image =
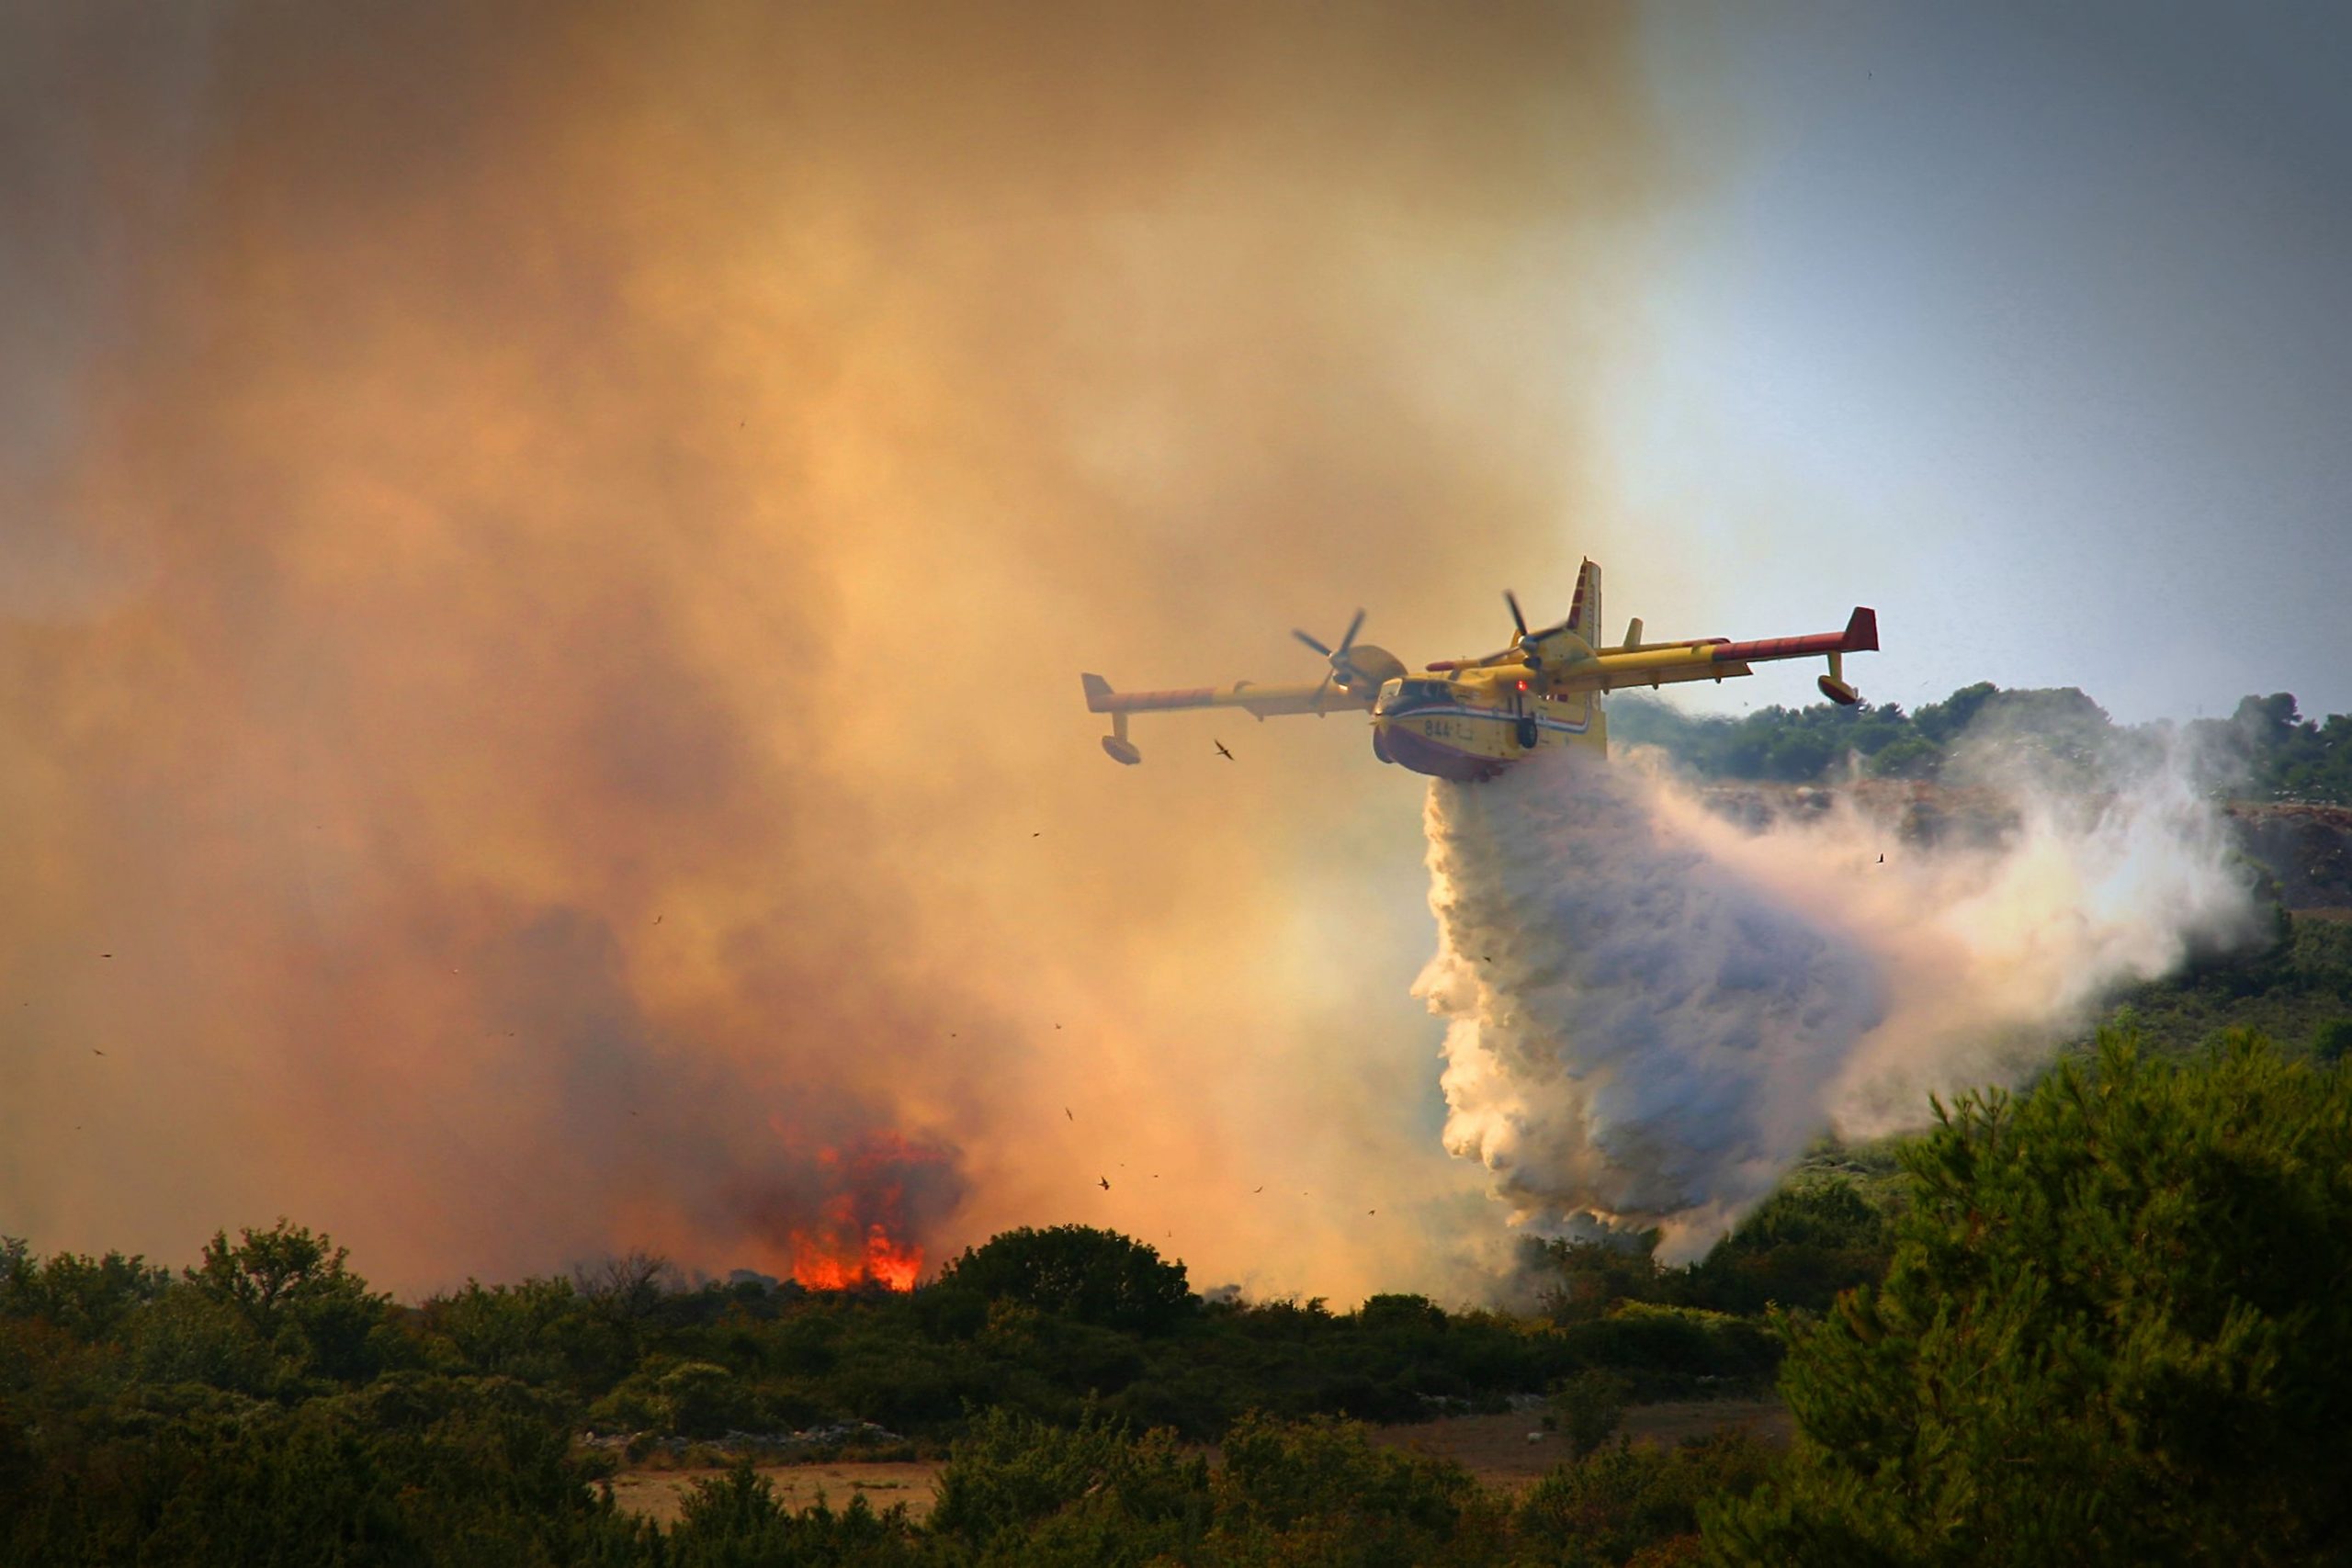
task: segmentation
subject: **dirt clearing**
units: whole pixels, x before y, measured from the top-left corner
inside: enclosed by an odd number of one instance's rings
[[[936,1461],[841,1461],[832,1463],[762,1465],[755,1467],[787,1508],[797,1512],[813,1505],[821,1492],[831,1507],[844,1509],[854,1496],[863,1496],[878,1512],[901,1503],[918,1521],[929,1515],[935,1501],[933,1481],[944,1465]],[[616,1505],[624,1510],[671,1524],[679,1518],[684,1499],[695,1481],[724,1476],[724,1469],[625,1472],[613,1482]]]
[[[1373,1441],[1455,1461],[1487,1487],[1517,1493],[1570,1456],[1565,1436],[1548,1432],[1530,1442],[1530,1432],[1543,1432],[1540,1410],[1502,1415],[1452,1417],[1432,1422],[1374,1427]],[[757,1466],[787,1507],[797,1510],[813,1505],[820,1491],[837,1510],[862,1495],[877,1512],[901,1503],[917,1521],[928,1517],[935,1502],[934,1483],[944,1463],[927,1461],[856,1461]],[[1744,1427],[1767,1440],[1785,1444],[1794,1429],[1788,1412],[1777,1400],[1671,1401],[1630,1408],[1622,1431],[1634,1441],[1668,1446],[1723,1428]],[[628,1511],[673,1524],[694,1481],[725,1474],[720,1469],[631,1471],[614,1478],[616,1501]]]
[[[1500,1415],[1453,1417],[1433,1422],[1375,1428],[1374,1441],[1455,1461],[1490,1488],[1519,1492],[1572,1455],[1565,1434],[1544,1431],[1539,1409]],[[1621,1431],[1634,1442],[1670,1446],[1724,1428],[1747,1428],[1769,1442],[1786,1443],[1794,1428],[1787,1409],[1777,1399],[1666,1402],[1629,1408]],[[1530,1441],[1530,1433],[1543,1433],[1540,1440]]]

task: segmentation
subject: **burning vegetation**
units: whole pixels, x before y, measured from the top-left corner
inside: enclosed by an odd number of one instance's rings
[[[776,1251],[783,1273],[807,1289],[834,1291],[876,1286],[894,1292],[910,1292],[923,1274],[925,1253],[921,1238],[952,1203],[958,1188],[952,1150],[879,1132],[847,1146],[820,1148],[808,1170],[817,1194],[812,1209],[808,1190],[799,1186],[770,1190],[752,1201],[748,1215],[752,1232]]]

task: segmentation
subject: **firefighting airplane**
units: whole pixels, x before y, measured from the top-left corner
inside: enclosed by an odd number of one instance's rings
[[[1245,681],[1226,687],[1120,693],[1096,673],[1081,675],[1090,711],[1111,714],[1113,728],[1102,746],[1116,761],[1135,765],[1142,757],[1128,737],[1127,717],[1136,712],[1238,706],[1258,716],[1369,710],[1378,760],[1452,781],[1482,780],[1535,753],[1581,746],[1606,756],[1606,725],[1600,696],[1621,688],[1746,676],[1757,662],[1826,655],[1828,671],[1817,679],[1823,695],[1844,706],[1856,704],[1860,694],[1843,679],[1842,654],[1878,650],[1875,614],[1856,607],[1843,631],[1736,643],[1723,637],[1645,643],[1642,620],[1634,618],[1621,645],[1600,646],[1600,570],[1589,559],[1583,562],[1567,619],[1555,626],[1531,631],[1513,593],[1504,593],[1518,635],[1508,649],[1483,657],[1436,661],[1417,676],[1387,650],[1354,640],[1365,616],[1359,609],[1336,649],[1300,630],[1293,635],[1329,660],[1329,670],[1317,685],[1261,686]]]

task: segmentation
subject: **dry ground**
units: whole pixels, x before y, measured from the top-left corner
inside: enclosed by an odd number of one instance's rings
[[[1564,1434],[1544,1432],[1539,1410],[1495,1416],[1459,1416],[1429,1423],[1383,1427],[1375,1432],[1375,1441],[1456,1461],[1488,1487],[1518,1493],[1565,1460],[1570,1452]],[[1725,1427],[1747,1427],[1767,1440],[1785,1444],[1794,1430],[1788,1411],[1775,1399],[1667,1402],[1629,1409],[1622,1431],[1634,1442],[1668,1446]],[[1530,1433],[1544,1433],[1539,1440],[1530,1441]]]
[[[943,1466],[937,1461],[842,1461],[827,1463],[764,1465],[756,1468],[774,1486],[781,1502],[795,1511],[813,1505],[821,1490],[831,1507],[844,1508],[854,1496],[862,1495],[879,1512],[902,1502],[917,1520],[928,1516],[935,1501],[933,1483]],[[684,1498],[695,1480],[723,1475],[723,1470],[651,1470],[624,1472],[614,1479],[615,1500],[621,1508],[671,1524],[679,1518]]]
[[[1566,1439],[1554,1433],[1530,1442],[1528,1434],[1542,1430],[1539,1412],[1463,1417],[1375,1428],[1374,1440],[1459,1462],[1487,1486],[1517,1493],[1567,1457]],[[928,1516],[935,1501],[933,1483],[943,1466],[939,1461],[842,1461],[831,1463],[759,1466],[786,1506],[799,1509],[814,1503],[820,1490],[837,1509],[862,1494],[877,1511],[903,1503],[917,1520]],[[1785,1443],[1792,1430],[1788,1412],[1775,1399],[1668,1402],[1630,1409],[1623,1430],[1634,1441],[1668,1445],[1724,1427],[1745,1427],[1770,1440]],[[716,1470],[650,1470],[624,1472],[613,1482],[619,1506],[669,1523],[677,1519],[684,1496],[694,1481],[724,1473]]]

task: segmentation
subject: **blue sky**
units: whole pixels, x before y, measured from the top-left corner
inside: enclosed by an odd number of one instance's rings
[[[1682,183],[1665,219],[1640,323],[1651,352],[1607,413],[1623,520],[1608,530],[1611,619],[1646,613],[1654,632],[1755,635],[1833,626],[1858,601],[1880,609],[1886,651],[1856,666],[1867,695],[1916,706],[1969,681],[2083,686],[2124,721],[2223,711],[2245,692],[2293,690],[2311,714],[2352,705],[2352,28],[2342,8],[2142,6],[1658,7],[1648,16],[1646,58]],[[1705,706],[1801,700],[1810,682],[1740,682],[1692,699]]]

